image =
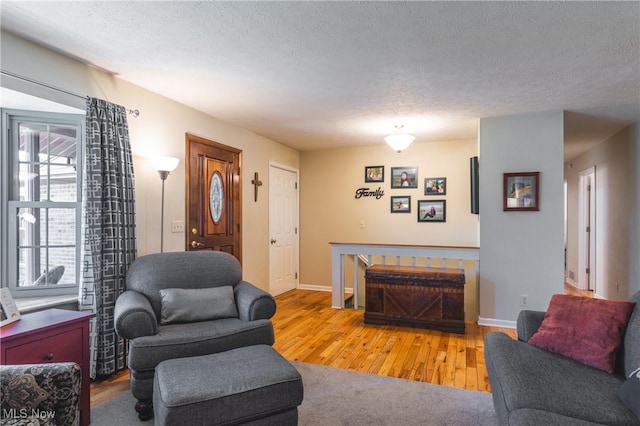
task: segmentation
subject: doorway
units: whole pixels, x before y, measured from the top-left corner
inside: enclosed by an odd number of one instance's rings
[[[298,282],[299,246],[298,229],[298,170],[270,162],[269,175],[269,290],[271,295],[275,296],[297,288]]]
[[[215,250],[227,252],[233,255],[240,261],[242,252],[241,241],[241,185],[240,172],[241,151],[188,133],[185,137],[186,165],[186,206],[187,230],[185,238],[187,251],[200,250]]]
[[[595,247],[596,229],[596,206],[595,199],[596,193],[595,166],[580,172],[579,177],[578,200],[578,282],[580,290],[589,290],[596,291],[596,277],[595,273],[596,257]]]

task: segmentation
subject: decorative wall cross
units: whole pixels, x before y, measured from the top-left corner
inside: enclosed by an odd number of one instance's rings
[[[262,186],[263,182],[259,179],[258,171],[254,173],[254,178],[251,182],[254,186],[254,201],[257,202],[258,194],[258,187]]]

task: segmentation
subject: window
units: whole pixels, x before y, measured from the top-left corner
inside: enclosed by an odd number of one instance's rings
[[[82,173],[85,117],[81,115],[9,110],[2,110],[3,139],[1,155],[2,173],[2,206],[2,242],[2,280],[7,283],[15,298],[67,294],[77,294],[79,281],[81,277],[80,262],[81,239]]]

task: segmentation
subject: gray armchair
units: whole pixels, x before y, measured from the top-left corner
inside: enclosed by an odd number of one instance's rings
[[[8,426],[19,425],[75,426],[80,425],[81,369],[77,363],[49,363],[45,364],[0,365],[0,394],[2,418],[0,424]]]
[[[276,307],[275,300],[266,292],[243,280],[241,266],[237,259],[228,253],[216,251],[199,251],[152,254],[138,258],[131,264],[126,277],[126,291],[117,298],[115,309],[115,331],[121,337],[129,340],[129,363],[131,392],[138,401],[135,408],[141,421],[151,417],[155,368],[161,362],[168,359],[197,356],[221,352],[245,346],[274,343],[274,331],[270,319],[275,313]]]

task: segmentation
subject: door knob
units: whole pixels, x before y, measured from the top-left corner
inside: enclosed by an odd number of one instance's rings
[[[276,239],[271,239],[270,242],[272,245],[276,243]]]
[[[194,240],[192,240],[191,245],[192,248],[200,248],[205,246],[205,244],[203,243],[198,242]]]

